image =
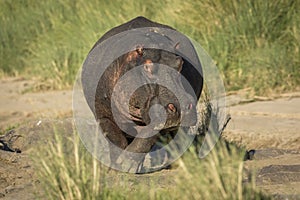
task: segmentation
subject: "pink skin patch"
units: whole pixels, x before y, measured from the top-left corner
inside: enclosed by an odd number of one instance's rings
[[[168,106],[168,109],[172,112],[176,112],[176,106],[175,108],[174,104],[170,103],[171,104],[168,104],[167,108]]]

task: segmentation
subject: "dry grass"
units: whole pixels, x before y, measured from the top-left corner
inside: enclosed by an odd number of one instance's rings
[[[40,146],[38,150],[34,154],[35,161],[42,186],[45,190],[45,194],[48,199],[157,199],[264,199],[270,199],[256,189],[254,179],[249,182],[244,182],[245,175],[243,169],[243,159],[245,154],[245,150],[234,145],[226,143],[222,138],[210,153],[210,154],[203,159],[199,159],[197,150],[200,143],[196,143],[188,149],[183,156],[174,163],[171,170],[164,170],[151,174],[133,175],[110,170],[94,159],[90,153],[84,148],[75,130],[72,134],[55,129],[53,139],[49,139],[47,145]]]
[[[17,0],[13,1],[4,0],[0,2],[0,59],[0,75],[24,75],[28,77],[37,76],[46,87],[40,89],[53,89],[70,88],[73,84],[77,71],[81,66],[90,49],[102,34],[110,29],[135,17],[141,15],[153,20],[170,25],[199,42],[207,51],[216,62],[223,76],[227,91],[237,90],[243,88],[251,88],[256,94],[265,95],[269,93],[299,90],[300,80],[299,68],[300,22],[300,16],[298,12],[300,5],[299,1],[276,0],[272,1],[242,1],[234,0],[224,1],[218,0],[213,2],[204,0],[196,1],[168,1],[156,0],[147,2],[138,0],[130,1],[122,1],[118,0],[113,3],[105,0],[79,1],[68,0],[62,1],[53,0],[44,2]]]

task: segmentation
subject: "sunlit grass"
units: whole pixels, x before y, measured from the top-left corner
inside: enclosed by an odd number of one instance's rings
[[[268,1],[239,1],[235,0],[225,1],[190,1],[166,1],[156,0],[147,2],[138,0],[130,1],[75,1],[70,0],[62,1],[51,0],[46,2],[21,0],[12,1],[8,0],[1,0],[0,5],[0,60],[0,74],[9,75],[36,76],[49,88],[58,89],[72,86],[77,71],[81,66],[89,50],[101,35],[113,27],[129,20],[137,16],[142,15],[156,21],[170,25],[199,42],[208,52],[216,62],[223,75],[227,90],[237,90],[243,88],[251,88],[258,94],[265,94],[275,92],[293,91],[299,89],[300,79],[299,71],[300,19],[298,12],[300,8],[300,2],[280,0]]]
[[[233,145],[226,144],[223,140],[219,141],[213,151],[205,159],[199,159],[195,150],[196,148],[192,147],[185,153],[183,157],[176,161],[175,168],[168,170],[164,170],[151,174],[134,175],[114,171],[110,171],[90,155],[82,145],[78,136],[75,132],[71,134],[61,132],[61,130],[54,130],[54,137],[45,144],[40,147],[33,153],[36,167],[44,194],[46,199],[269,199],[259,191],[255,186],[254,182],[243,183],[243,164],[244,150]],[[176,173],[169,173],[173,170]]]
[[[156,172],[148,174],[132,174],[115,171],[110,169],[102,164],[89,153],[82,144],[78,134],[75,129],[60,129],[53,125],[54,129],[53,136],[48,139],[46,144],[39,146],[32,154],[42,188],[47,199],[151,199],[205,199],[203,200],[226,199],[230,200],[237,199],[271,199],[256,188],[254,175],[250,177],[244,171],[244,163],[245,149],[228,143],[221,138],[210,153],[205,158],[200,159],[198,155],[205,134],[211,134],[206,132],[209,120],[212,116],[220,114],[211,109],[210,104],[209,97],[205,86],[204,93],[201,97],[200,102],[202,106],[201,113],[199,117],[199,134],[191,147],[176,161],[171,165],[171,169],[166,169]],[[211,131],[220,130],[218,126],[211,128]]]
[[[110,192],[105,186],[103,180],[106,176],[102,176],[104,169],[102,169],[100,163],[89,154],[81,143],[79,137],[75,132],[62,134],[61,130],[54,129],[54,136],[53,140],[48,140],[47,144],[38,147],[38,151],[32,153],[32,157],[34,160],[38,176],[41,180],[42,188],[43,192],[40,192],[45,195],[46,199],[102,199],[109,197],[108,199],[118,199],[120,195],[118,191]]]

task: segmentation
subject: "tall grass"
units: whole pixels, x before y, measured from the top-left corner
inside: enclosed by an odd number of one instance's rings
[[[245,149],[228,143],[221,139],[219,141],[210,153],[203,159],[199,159],[198,154],[205,135],[221,129],[216,122],[216,127],[210,127],[207,133],[207,127],[211,117],[218,117],[216,111],[212,109],[206,86],[204,89],[205,94],[201,98],[202,107],[199,117],[199,134],[191,147],[171,166],[171,170],[163,170],[148,174],[132,174],[120,172],[107,168],[97,160],[86,150],[75,129],[65,125],[61,127],[60,122],[46,127],[54,127],[54,131],[48,130],[47,140],[43,140],[42,145],[37,145],[36,151],[32,151],[32,156],[43,191],[41,199],[143,199],[203,199],[207,200],[220,199],[271,199],[256,188],[254,176],[250,176],[244,172],[244,163]]]
[[[76,72],[80,67],[90,49],[96,41],[104,32],[117,25],[125,22],[141,14],[155,21],[168,24],[198,41],[208,52],[216,62],[223,74],[227,90],[234,90],[249,87],[259,93],[289,91],[299,89],[300,79],[299,71],[300,17],[299,13],[300,7],[300,1],[277,0],[271,1],[240,1],[236,0],[222,1],[193,1],[189,0],[183,1],[166,1],[156,0],[147,2],[138,0],[126,1],[117,0],[113,2],[105,0],[77,1],[67,0],[63,1],[51,0],[46,2],[29,0],[1,0],[0,5],[0,68],[1,74],[8,75],[38,76],[42,82],[47,83],[50,88],[61,88],[70,87],[73,83]]]
[[[34,153],[35,164],[44,193],[43,199],[207,199],[270,199],[255,187],[254,179],[248,183],[244,183],[243,162],[244,151],[236,146],[227,144],[223,141],[220,141],[211,153],[206,158],[201,160],[198,158],[194,147],[191,147],[177,162],[177,168],[172,169],[173,173],[168,170],[165,170],[151,174],[135,175],[110,171],[91,156],[82,145],[77,134],[69,134],[57,129],[54,133],[54,137],[45,144],[41,145]]]
[[[41,179],[42,191],[39,191],[39,196],[43,199],[67,199],[65,200],[74,199],[118,199],[122,196],[118,191],[110,192],[103,181],[104,177],[102,174],[100,163],[89,154],[80,141],[79,137],[75,132],[72,134],[68,133],[62,134],[61,130],[54,129],[54,138],[45,145],[38,147],[38,151],[31,153],[36,167],[38,176]]]

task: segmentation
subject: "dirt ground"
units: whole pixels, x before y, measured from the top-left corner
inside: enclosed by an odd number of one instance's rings
[[[273,195],[277,199],[300,199],[300,104],[300,92],[285,94],[272,98],[259,97],[247,98],[247,91],[229,95],[227,101],[232,119],[228,125],[224,133],[224,137],[228,140],[244,146],[249,150],[255,149],[254,159],[245,161],[245,169],[257,169],[256,184],[266,192]],[[29,137],[34,137],[34,133],[40,130],[38,128],[41,123],[45,123],[49,119],[54,119],[59,118],[63,119],[72,117],[72,91],[55,91],[34,93],[30,92],[31,88],[35,82],[19,78],[0,79],[0,90],[2,95],[0,97],[0,129],[2,133],[7,133],[8,130],[14,127],[19,130],[24,130]],[[33,145],[28,143],[11,147],[6,145],[8,139],[15,140],[14,132],[11,132],[11,137],[0,138],[0,199],[34,199],[35,188],[34,186],[39,180],[35,177],[34,170],[25,154],[28,146]],[[17,152],[22,150],[22,154]]]
[[[254,159],[245,162],[246,168],[253,168],[257,169],[256,184],[265,191],[278,199],[300,199],[300,111],[300,102],[299,93],[283,94],[276,99],[247,103],[238,104],[229,108],[232,119],[224,133],[224,137],[228,140],[244,146],[249,150],[255,149]],[[229,100],[238,99],[242,99],[238,96],[229,96]]]

